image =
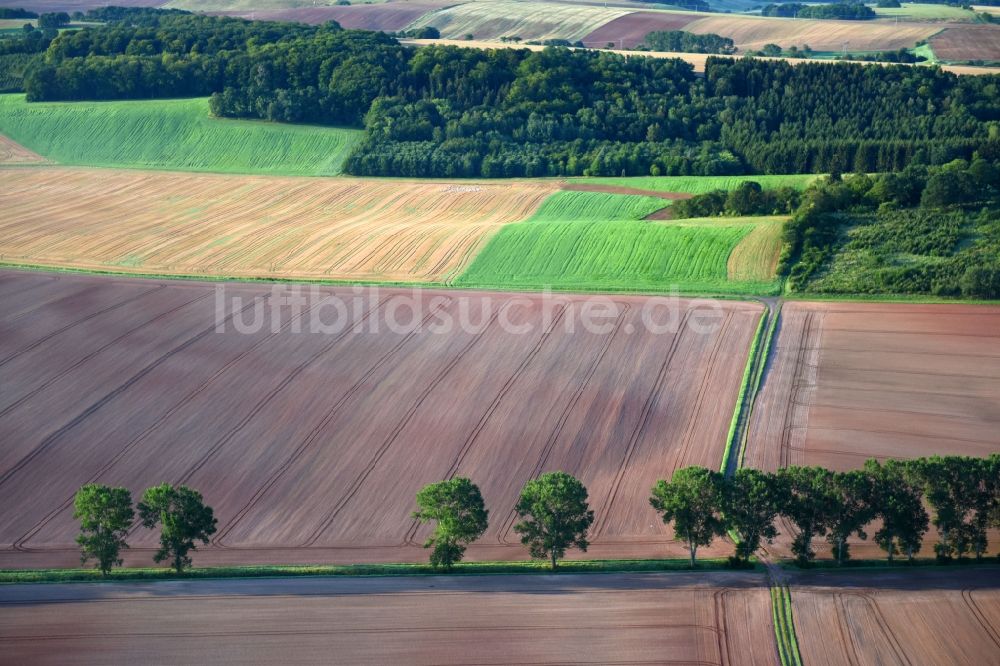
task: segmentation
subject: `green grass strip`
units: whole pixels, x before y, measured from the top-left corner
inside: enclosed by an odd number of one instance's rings
[[[773,343],[780,315],[781,306],[780,302],[775,309],[772,316],[762,345],[759,352],[761,356],[761,361],[754,376],[752,384],[752,396],[756,396],[760,389],[769,356]],[[743,467],[746,452],[745,437],[741,437],[738,467]],[[747,418],[747,429],[751,419],[754,405],[751,401]]]
[[[803,666],[796,638],[791,603],[791,595],[787,586],[771,586],[772,614],[779,657],[782,666]]]
[[[765,309],[760,318],[748,355],[739,392],[725,443],[725,447],[720,469],[723,474],[727,472],[733,444],[739,422],[743,411],[745,398],[749,387],[755,359],[760,343],[765,322],[769,311]]]
[[[179,575],[167,568],[116,568],[107,576],[103,576],[95,569],[46,569],[0,570],[1,584],[205,579],[234,578],[264,578],[317,576],[372,577],[446,575],[547,574],[552,574],[548,561],[528,561],[459,563],[449,572],[421,563],[364,564],[346,565],[270,565],[192,568]],[[679,572],[727,570],[729,566],[725,558],[699,560],[696,568],[692,569],[688,560],[683,558],[655,560],[603,560],[561,561],[555,573],[573,573]]]

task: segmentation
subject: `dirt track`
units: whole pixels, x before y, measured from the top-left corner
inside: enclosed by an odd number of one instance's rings
[[[311,313],[293,323],[291,304],[261,308],[260,329],[242,334],[227,320],[224,333],[215,332],[215,290],[209,284],[0,272],[0,441],[0,506],[0,567],[67,566],[78,563],[70,501],[78,486],[90,481],[128,486],[134,493],[165,480],[202,489],[220,521],[214,544],[196,556],[197,563],[403,561],[424,559],[423,536],[409,517],[419,486],[454,475],[469,476],[481,486],[491,512],[491,531],[468,552],[472,559],[524,559],[527,554],[511,530],[516,496],[526,479],[558,468],[581,477],[597,514],[590,557],[653,557],[684,554],[647,505],[651,484],[687,464],[718,467],[750,340],[761,312],[760,305],[724,301],[718,318],[697,316],[690,302],[680,301],[681,332],[654,334],[641,325],[645,297],[614,297],[615,315],[599,320],[606,330],[587,332],[582,325],[583,297],[565,297],[546,306],[541,296],[425,291],[407,306],[408,292],[324,288],[317,293],[341,296],[347,304],[339,333],[310,333]],[[131,536],[127,564],[148,564],[155,535],[142,529]],[[244,296],[243,307],[272,292],[268,285],[228,285],[226,296]],[[434,333],[431,326],[446,316],[482,324],[481,330]],[[389,328],[390,314],[406,325],[417,309],[421,329]],[[321,323],[332,324],[337,311],[326,308]],[[713,324],[711,332],[695,333],[695,322]],[[525,325],[529,330],[518,335],[506,325]],[[239,317],[251,323],[253,309]]]
[[[803,574],[796,577],[792,588],[792,602],[800,651],[804,663],[822,666],[892,664],[919,664],[923,666],[949,666],[955,664],[994,665],[1000,663],[1000,568],[970,570],[918,570],[887,572]]]
[[[0,587],[0,649],[8,663],[56,664],[179,663],[224,664],[266,663],[425,664],[636,664],[771,665],[776,658],[768,592],[762,576],[750,574],[714,574],[706,581],[704,575],[503,576],[342,579],[229,580],[145,584],[10,586]]]

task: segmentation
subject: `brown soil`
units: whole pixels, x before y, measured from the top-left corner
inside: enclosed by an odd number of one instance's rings
[[[0,645],[8,663],[55,664],[161,663],[430,664],[729,664],[736,666],[777,664],[768,590],[762,576],[751,574],[714,574],[706,581],[704,575],[599,575],[235,580],[84,585],[4,586],[0,593]]]
[[[949,27],[931,39],[930,44],[935,55],[940,59],[946,61],[973,61],[977,60],[992,61],[1000,61],[1000,26],[990,25],[957,25]]]
[[[602,48],[611,42],[618,48],[630,49],[644,42],[646,35],[651,32],[680,30],[685,26],[702,17],[697,14],[689,14],[657,12],[636,12],[613,20],[587,35],[582,41],[587,47]]]
[[[196,555],[197,563],[423,561],[425,533],[410,518],[416,491],[424,484],[454,475],[468,476],[480,485],[491,513],[491,531],[469,549],[470,559],[524,559],[527,554],[512,530],[516,497],[525,481],[543,471],[565,470],[586,483],[596,515],[588,557],[655,557],[685,554],[647,504],[652,483],[689,464],[718,467],[749,344],[760,313],[760,305],[724,301],[714,331],[654,334],[641,325],[645,297],[614,297],[618,315],[607,332],[586,332],[579,322],[581,297],[565,296],[563,304],[545,308],[541,296],[431,291],[415,296],[429,318],[434,307],[457,320],[464,306],[475,323],[484,305],[504,314],[477,332],[392,331],[386,320],[390,312],[407,323],[411,309],[399,306],[403,291],[322,288],[320,294],[340,294],[352,306],[346,318],[366,332],[293,333],[288,304],[275,331],[269,308],[262,308],[261,330],[239,334],[232,323],[215,333],[215,287],[203,284],[0,272],[0,384],[0,505],[12,508],[0,514],[0,567],[71,566],[78,562],[70,499],[88,481],[127,486],[137,495],[146,487],[166,480],[202,490],[220,522],[214,542]],[[130,537],[129,565],[149,564],[155,534],[140,529]],[[227,294],[249,298],[272,293],[268,285],[229,285]],[[505,319],[532,329],[518,335],[499,325]],[[709,553],[724,554],[730,547],[721,542]],[[681,301],[682,311],[693,317],[690,302]],[[322,320],[336,317],[331,307]]]
[[[794,618],[800,652],[804,663],[822,665],[859,664],[918,664],[929,666],[960,664],[996,664],[1000,653],[1000,569],[952,570],[946,571],[869,572],[864,574],[837,574],[801,575],[791,589]]]
[[[996,435],[1000,415],[1000,308],[986,306],[852,303],[785,303],[778,335],[763,389],[753,409],[745,465],[770,470],[789,465],[819,465],[840,470],[859,468],[867,458],[911,458],[941,454],[984,456],[1000,450]],[[881,557],[881,553],[871,541],[851,545],[855,555]],[[784,552],[790,527],[786,524],[778,552]],[[932,532],[924,542],[927,555],[935,538]],[[817,544],[820,553],[827,555],[830,547]]]
[[[319,24],[332,20],[337,21],[343,28],[393,32],[401,30],[421,16],[442,7],[447,6],[447,2],[406,1],[366,5],[361,4],[346,6],[302,7],[285,9],[232,12],[224,12],[229,15],[260,20],[293,21],[314,24]]]

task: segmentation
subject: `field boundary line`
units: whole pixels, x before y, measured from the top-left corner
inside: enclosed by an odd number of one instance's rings
[[[772,616],[779,659],[782,666],[803,666],[795,632],[790,590],[787,585],[772,583],[770,590],[772,605]]]

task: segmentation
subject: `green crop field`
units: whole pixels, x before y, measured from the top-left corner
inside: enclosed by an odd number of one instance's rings
[[[659,222],[628,220],[608,221],[539,221],[537,214],[533,220],[503,227],[456,281],[458,285],[495,288],[556,289],[668,291],[673,288],[689,293],[775,293],[779,285],[773,274],[773,263],[780,246],[780,218],[716,218]],[[773,238],[769,253],[760,250],[762,236]],[[748,251],[737,251],[745,239],[755,246]],[[763,266],[754,269],[743,266],[746,261],[760,262]],[[762,224],[770,230],[764,234],[754,233]]]
[[[560,191],[547,198],[529,221],[538,222],[599,221],[641,220],[648,215],[669,205],[669,200],[655,197],[580,191]]]
[[[792,187],[798,189],[803,189],[818,176],[814,174],[794,174],[790,175],[713,176],[606,177],[573,179],[572,182],[628,187],[663,192],[680,192],[694,194],[700,194],[714,190],[732,190],[745,181],[756,181],[766,190],[780,187]]]
[[[346,155],[362,135],[358,130],[210,118],[207,98],[174,100],[107,102],[26,103],[23,95],[0,95],[0,132],[31,150],[62,164],[282,175],[338,175]]]

